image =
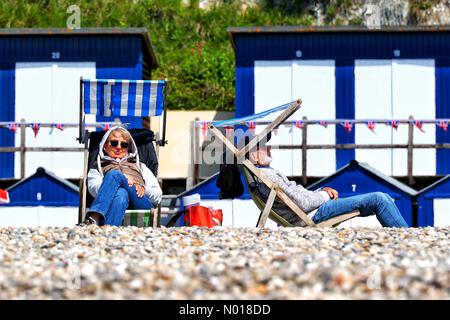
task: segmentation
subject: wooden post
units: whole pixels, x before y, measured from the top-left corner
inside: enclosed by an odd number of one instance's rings
[[[153,215],[153,224],[152,222],[153,228],[156,228],[160,226],[161,216],[161,202],[157,205],[156,214],[154,211],[156,210],[153,210],[154,214]],[[159,163],[159,151],[160,145],[158,142],[160,138],[159,132],[156,132],[155,137],[156,153],[158,161]],[[159,171],[157,175],[158,175],[157,180],[161,188],[162,188],[162,180],[159,176]]]
[[[156,155],[159,162],[159,151],[160,145],[157,143],[160,137],[159,136],[159,132],[156,132],[155,135],[155,142],[156,140],[155,147]]]
[[[79,135],[78,139],[77,139],[80,144],[84,142],[84,136],[83,136],[85,128],[85,119],[83,113],[83,77],[80,77],[79,88]]]
[[[81,192],[81,202],[79,205],[79,222],[81,222],[85,219],[86,209],[87,203],[86,205],[87,197],[87,177],[88,171],[89,149],[89,133],[87,130],[84,132],[83,139],[84,146],[83,155],[84,160],[83,165],[83,175],[82,180],[80,186],[81,188],[79,192]]]
[[[194,185],[198,184],[200,179],[200,164],[202,157],[202,149],[200,143],[200,130],[198,130],[198,128],[196,124],[199,119],[200,118],[195,118],[194,127],[194,132],[195,136],[194,143],[195,141],[194,150],[194,165],[193,170],[194,168],[193,175],[193,181]]]
[[[190,152],[190,168],[188,177],[186,183],[186,190],[197,184],[199,172],[199,165],[197,164],[198,156],[198,142],[199,140],[198,129],[196,125],[199,118],[195,118],[195,120],[191,122],[191,140],[190,138],[191,143]]]
[[[26,126],[25,119],[21,119],[20,128],[21,129],[20,134],[20,178],[23,179],[25,178],[25,159],[26,147],[25,149],[26,141]]]
[[[408,138],[407,159],[407,168],[408,182],[410,186],[414,183],[413,172],[413,141],[414,125],[413,121],[414,119],[412,115],[410,115],[408,119],[409,119],[408,128]]]
[[[302,129],[302,183],[306,188],[307,182],[307,117],[303,116],[304,125]]]

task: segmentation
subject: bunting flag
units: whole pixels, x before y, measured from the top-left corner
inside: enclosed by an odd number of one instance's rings
[[[328,124],[327,121],[323,120],[321,120],[317,123],[320,125],[326,128],[327,128]]]
[[[41,124],[37,123],[34,123],[29,126],[32,128],[32,129],[34,133],[34,137],[36,138],[36,137],[39,132]]]
[[[206,122],[201,122],[201,127],[203,139],[206,140],[207,124]]]
[[[438,127],[444,130],[445,131],[449,130],[448,129],[448,121],[446,120],[438,120],[437,123]]]
[[[351,121],[347,120],[343,123],[341,123],[344,127],[345,131],[348,133],[350,133],[352,130],[353,123]]]
[[[54,127],[55,128],[56,128],[62,131],[64,130],[64,125],[62,124],[52,124],[50,131],[49,130],[49,135],[53,134]]]
[[[367,126],[369,129],[370,130],[374,133],[375,133],[374,129],[375,131],[376,122],[371,120],[369,121],[367,121]]]
[[[296,120],[298,121],[294,121],[295,128],[296,127],[300,129],[303,129],[305,124],[304,125],[304,121],[302,120]]]
[[[86,114],[94,114],[98,116],[135,116],[139,117],[154,116],[161,116],[164,104],[164,93],[166,82],[163,80],[152,81],[148,80],[113,80],[99,79],[93,80],[83,79],[83,109]]]
[[[18,126],[17,124],[13,122],[14,123],[11,123],[7,124],[7,128],[15,133],[17,132]]]
[[[254,121],[249,121],[251,122],[246,122],[246,127],[247,125],[248,129],[255,129],[256,127],[256,125]]]
[[[104,131],[108,131],[110,129],[110,125],[107,123],[105,124],[103,124],[102,127]]]
[[[225,127],[226,137],[230,137],[232,132],[233,128],[232,126],[227,126]]]
[[[10,201],[10,199],[8,191],[1,189],[0,190],[0,204],[3,203],[9,203]]]
[[[397,130],[399,125],[399,121],[397,120],[390,120],[388,123],[390,126],[396,130]]]
[[[420,131],[425,133],[425,132],[422,127],[423,127],[423,121],[419,120],[414,120],[413,125],[414,123],[414,127],[415,125]]]

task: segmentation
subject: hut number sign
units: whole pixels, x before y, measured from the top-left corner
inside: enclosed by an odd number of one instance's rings
[[[60,52],[58,51],[53,51],[55,52],[51,52],[51,58],[54,60],[59,60],[61,55],[60,56]]]

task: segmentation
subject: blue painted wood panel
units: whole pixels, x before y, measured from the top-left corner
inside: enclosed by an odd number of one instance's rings
[[[15,100],[15,63],[6,63],[0,62],[0,121],[14,121],[15,117],[15,112],[14,108]],[[14,153],[0,153],[0,178],[14,178]],[[15,140],[13,132],[6,128],[0,128],[0,147],[14,147]]]

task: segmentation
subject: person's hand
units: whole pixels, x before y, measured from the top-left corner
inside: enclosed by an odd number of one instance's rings
[[[136,188],[136,192],[138,197],[141,198],[144,196],[145,191],[145,187],[139,184],[135,184]]]
[[[127,177],[128,181],[128,184],[131,188],[133,186],[134,182],[133,178],[129,177]]]
[[[335,189],[328,187],[323,187],[322,190],[327,192],[330,197],[330,199],[336,200],[338,197],[338,193]]]

